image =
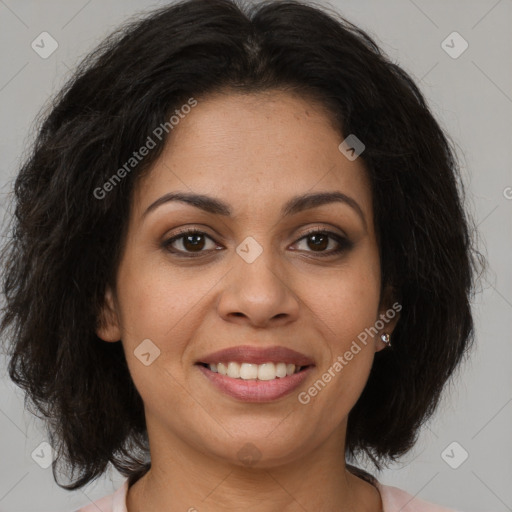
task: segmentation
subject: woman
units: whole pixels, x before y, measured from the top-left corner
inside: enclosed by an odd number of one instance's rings
[[[48,434],[59,464],[67,465],[72,483],[61,487],[75,490],[102,475],[110,463],[127,478],[118,492],[80,510],[135,512],[144,510],[365,511],[439,511],[448,509],[424,502],[351,465],[365,455],[379,468],[410,450],[421,426],[434,412],[443,388],[471,345],[473,328],[470,306],[474,256],[456,165],[449,144],[411,78],[383,55],[367,34],[335,15],[292,0],[242,7],[228,0],[189,0],[163,8],[117,31],[87,58],[56,99],[29,158],[17,176],[13,236],[4,253],[4,293],[7,300],[1,327],[11,335],[9,373],[48,422]]]

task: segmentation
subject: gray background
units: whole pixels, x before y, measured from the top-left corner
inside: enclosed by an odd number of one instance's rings
[[[512,345],[511,341],[512,315],[512,187],[511,159],[512,89],[511,54],[512,44],[512,0],[450,1],[403,0],[381,1],[333,0],[331,5],[373,35],[389,55],[415,77],[441,123],[451,135],[457,146],[468,190],[468,205],[479,226],[481,246],[489,261],[489,270],[474,303],[477,332],[476,348],[470,362],[463,367],[449,388],[435,417],[423,430],[415,448],[399,463],[377,476],[382,483],[398,486],[419,497],[466,511],[512,511]],[[136,13],[166,3],[143,0],[78,0],[58,1],[0,0],[0,98],[1,120],[0,216],[8,214],[8,194],[19,163],[32,138],[35,117],[48,98],[60,88],[77,62],[116,26]],[[23,409],[23,394],[9,382],[3,363],[0,367],[0,511],[70,511],[113,491],[124,479],[113,470],[102,479],[76,492],[63,491],[54,483],[50,469],[41,469],[30,456],[45,438],[41,424]],[[31,47],[32,41],[43,31],[49,32],[58,42],[58,48],[48,59],[42,59]],[[469,43],[469,48],[455,60],[445,52],[440,43],[455,30]],[[454,465],[460,462],[463,448],[470,456],[455,470],[446,463],[441,454]],[[448,44],[459,50],[461,43],[448,39]],[[455,440],[458,444],[453,450],[443,451]]]

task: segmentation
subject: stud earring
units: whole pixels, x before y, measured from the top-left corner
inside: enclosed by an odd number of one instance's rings
[[[389,347],[391,347],[390,339],[390,335],[387,333],[385,333],[381,335],[381,340]]]

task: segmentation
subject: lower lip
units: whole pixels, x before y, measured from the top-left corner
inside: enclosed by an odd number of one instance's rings
[[[201,371],[217,389],[232,397],[245,402],[267,402],[276,400],[290,393],[302,384],[314,366],[310,366],[299,372],[292,375],[267,381],[235,379],[212,371],[208,368],[201,365],[197,365]]]

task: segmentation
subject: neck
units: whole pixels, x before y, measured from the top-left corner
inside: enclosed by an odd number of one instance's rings
[[[249,510],[253,512],[302,512],[307,509],[323,512],[338,512],[342,510],[357,512],[376,512],[382,509],[380,494],[375,487],[347,471],[343,455],[344,446],[337,442],[338,435],[302,457],[278,464],[271,461],[258,461],[252,465],[245,465],[213,457],[173,440],[172,449],[165,449],[168,443],[157,443],[159,447],[151,450],[151,469],[129,489],[127,499],[128,512],[141,512],[151,510],[206,512]]]

